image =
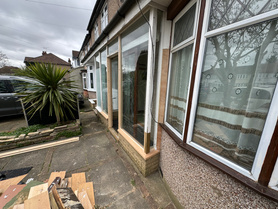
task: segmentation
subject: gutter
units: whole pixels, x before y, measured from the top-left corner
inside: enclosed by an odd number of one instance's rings
[[[130,8],[136,1],[137,0],[126,0],[123,4],[117,11],[117,12],[109,23],[103,31],[98,38],[94,43],[88,52],[85,56],[81,61],[83,64],[87,58],[92,54],[95,49],[104,39],[115,26],[116,25],[117,25],[120,20],[123,19]]]

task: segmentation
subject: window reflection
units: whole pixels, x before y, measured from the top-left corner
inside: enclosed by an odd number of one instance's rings
[[[216,29],[236,22],[252,17],[256,15],[264,13],[278,8],[278,5],[277,0],[224,0],[226,1],[220,0],[213,0],[212,2],[212,6],[210,14],[209,29],[210,30]]]
[[[278,28],[277,19],[265,22],[206,39],[207,43],[202,74],[196,120],[195,119],[194,136],[193,141],[226,158],[251,171],[252,166],[264,126],[266,118],[277,82],[278,72]]]
[[[102,92],[102,110],[107,113],[108,113],[107,100],[107,59],[106,50],[105,50],[101,52],[101,76]]]
[[[123,104],[123,128],[137,140],[142,144],[144,143],[144,118],[145,108],[146,86],[147,73],[148,45],[148,26],[145,22],[143,18],[142,18],[134,24],[128,31],[123,34],[122,43],[122,74]]]

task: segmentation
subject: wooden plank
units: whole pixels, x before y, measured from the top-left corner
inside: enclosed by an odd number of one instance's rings
[[[73,191],[79,190],[78,189],[79,185],[84,184],[82,183],[86,183],[86,179],[85,172],[81,172],[83,173],[78,173],[72,174],[72,180],[71,185],[72,183],[71,187]]]
[[[59,209],[64,209],[65,208],[61,199],[57,191],[57,189],[55,185],[52,189],[52,193],[56,203]],[[52,203],[52,200],[51,201]]]
[[[16,205],[12,208],[15,209],[24,209],[24,204],[19,204],[17,205]]]
[[[52,190],[49,194],[50,203],[51,209],[59,209],[58,205],[55,199]]]
[[[62,181],[65,177],[66,173],[66,171],[61,171],[59,172],[52,172],[49,178],[48,182],[48,186],[50,186],[50,185],[54,180],[56,177],[60,177]]]
[[[27,209],[39,209],[37,208],[44,209],[50,209],[49,195],[48,192],[44,192],[31,198],[24,201],[24,208]]]
[[[8,209],[12,208],[16,205],[24,203],[24,200],[28,199],[29,192],[31,187],[36,186],[41,184],[43,183],[35,180],[34,180],[30,182],[21,190],[21,191],[6,204],[3,209]]]
[[[29,199],[35,196],[47,191],[48,187],[48,183],[46,183],[44,184],[39,185],[32,187],[31,188],[28,196],[28,200]]]
[[[86,191],[83,191],[78,193],[78,198],[84,208],[85,209],[93,209],[92,205],[90,201]]]
[[[2,152],[1,151],[0,158],[0,159],[3,158],[20,154],[29,152],[38,150],[47,148],[61,145],[74,142],[79,141],[79,137],[72,137],[72,138],[60,140],[58,141],[41,144],[39,145],[35,145],[23,148],[15,149],[10,151]]]
[[[91,204],[93,208],[95,204],[94,191],[93,186],[93,182],[85,182],[87,183],[80,184],[78,188],[79,193],[80,192],[84,192],[84,191],[86,192],[91,203]]]
[[[118,36],[118,69],[118,115],[121,116],[122,116],[123,112],[123,105],[122,86],[122,84],[121,86],[123,78],[122,73],[122,47],[121,36]],[[118,128],[122,128],[122,118],[124,117],[118,117]]]
[[[17,185],[21,180],[27,176],[27,174],[19,176],[18,177],[12,178],[2,181],[0,181],[0,193],[4,193],[8,188],[11,185]]]
[[[24,184],[22,185],[13,185],[9,186],[7,190],[4,192],[0,198],[0,208],[2,208],[15,196],[27,185]]]

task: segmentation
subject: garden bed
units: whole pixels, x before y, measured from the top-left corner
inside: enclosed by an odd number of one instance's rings
[[[53,128],[49,127],[39,129],[34,132],[24,133],[19,134],[10,136],[8,135],[4,136],[0,136],[0,152],[26,146],[31,145],[57,140],[63,138],[67,138],[81,135],[80,123],[77,119],[75,123],[57,126]]]

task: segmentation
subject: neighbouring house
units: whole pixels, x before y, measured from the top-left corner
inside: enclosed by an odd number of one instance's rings
[[[47,53],[46,51],[43,51],[41,56],[35,57],[25,57],[24,62],[26,65],[27,66],[31,65],[35,63],[38,63],[51,64],[61,68],[64,69],[70,70],[71,68],[71,64],[70,60],[67,62],[55,55],[51,53]],[[65,79],[69,79],[69,75],[71,74],[66,74]]]
[[[82,81],[83,91],[84,97],[91,99],[96,99],[96,73],[91,63],[88,63],[84,65],[81,63],[80,63],[82,67],[81,71],[81,75]],[[79,60],[84,58],[84,51],[83,51],[76,53],[76,55],[79,63],[81,61]],[[87,34],[85,39],[88,39],[89,35]],[[86,52],[88,51],[88,47],[86,47]]]
[[[85,70],[83,66],[81,65],[80,64],[80,60],[78,54],[79,56],[79,51],[76,51],[72,50],[72,67],[70,71],[70,80],[74,81],[75,85],[76,85],[77,89],[78,92],[84,94],[87,98],[87,94],[84,92],[88,91],[84,88],[83,79],[83,73]]]
[[[84,40],[79,54],[82,64],[88,68],[93,75],[96,92],[98,115],[144,176],[149,175],[159,168],[166,184],[176,201],[179,207],[192,208],[222,208],[226,207],[278,208],[278,127],[277,123],[278,113],[278,95],[277,91],[278,67],[278,3],[273,0],[251,1],[231,0],[125,0],[97,0],[87,27],[88,33]]]
[[[0,69],[0,75],[14,75],[14,70],[18,70],[19,68],[18,67],[10,66],[5,66],[1,68]]]

